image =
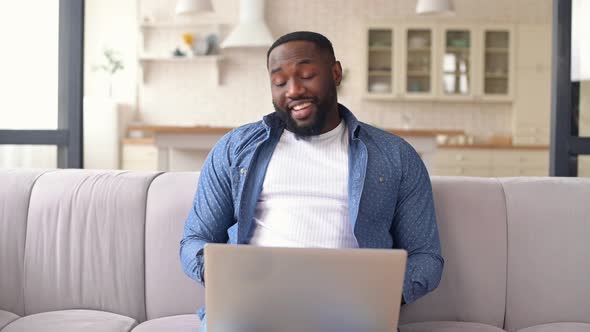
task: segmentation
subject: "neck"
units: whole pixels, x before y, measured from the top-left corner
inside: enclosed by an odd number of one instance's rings
[[[340,123],[341,122],[341,118],[337,103],[335,103],[335,104],[327,115],[326,119],[326,123],[324,127],[319,134],[323,134],[332,130],[337,127]]]

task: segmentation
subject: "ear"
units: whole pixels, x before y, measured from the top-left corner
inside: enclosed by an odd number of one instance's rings
[[[336,86],[339,86],[342,80],[342,69],[341,65],[339,61],[337,61],[333,64],[332,69],[332,73],[333,79],[335,82]]]

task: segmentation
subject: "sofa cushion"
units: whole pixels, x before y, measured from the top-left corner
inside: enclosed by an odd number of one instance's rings
[[[27,315],[49,311],[83,308],[117,313],[141,321],[145,320],[145,270],[144,266],[145,214],[148,187],[157,173],[151,173],[111,171],[61,170],[40,176],[31,194],[25,251],[25,307]]]
[[[508,264],[506,330],[513,331],[537,325],[559,322],[569,322],[590,323],[590,265],[587,260],[590,255],[590,203],[590,179],[572,178],[510,178],[501,180],[506,195],[508,223]]]
[[[151,319],[182,314],[194,314],[204,303],[204,288],[184,274],[179,257],[179,244],[182,237],[185,222],[192,204],[198,180],[198,173],[179,173],[163,174],[154,180],[149,189],[146,218],[146,246],[145,250],[146,260],[146,304],[147,318]]]
[[[436,321],[431,322],[426,322],[406,324],[399,327],[400,332],[506,332],[498,327],[478,323],[466,322]]]
[[[2,330],[2,328],[10,323],[15,320],[19,318],[19,316],[10,312],[2,310],[0,310],[0,330]]]
[[[2,332],[68,332],[126,332],[131,330],[137,323],[134,319],[116,314],[101,311],[81,310],[66,310],[64,311],[58,311],[41,313],[28,316],[18,319],[7,326]]]
[[[194,314],[187,315],[183,315],[159,318],[150,320],[143,323],[134,328],[132,332],[166,332],[170,331],[179,332],[199,332],[201,323],[197,316]]]
[[[432,181],[435,206],[443,256],[445,263],[441,283],[436,290],[413,303],[402,307],[400,319],[401,324],[428,321],[460,321],[477,322],[503,328],[505,305],[506,265],[506,207],[501,185],[497,179],[491,179],[460,177],[433,177]]]
[[[563,322],[565,323],[553,323],[534,326],[519,330],[518,332],[590,332],[590,324],[580,323],[569,323]]]
[[[0,310],[4,310],[24,316],[24,293],[23,293],[25,238],[30,197],[33,186],[36,180],[44,171],[38,170],[0,170]]]

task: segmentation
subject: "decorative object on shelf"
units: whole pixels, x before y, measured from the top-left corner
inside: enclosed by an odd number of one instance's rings
[[[186,33],[182,34],[182,39],[183,43],[181,47],[178,48],[184,53],[188,55],[192,53],[194,53],[193,48],[195,44],[194,39],[195,39],[193,34],[189,33]]]
[[[176,5],[175,12],[178,15],[184,15],[193,14],[201,12],[212,12],[213,8],[211,0],[178,0]]]
[[[454,5],[452,0],[417,0],[416,13],[420,15],[446,14],[454,14]]]
[[[386,83],[378,82],[374,82],[376,83],[372,83],[369,88],[370,92],[379,93],[386,93],[391,91],[391,85]]]
[[[268,47],[273,43],[274,39],[267,26],[264,20],[264,8],[265,0],[240,0],[240,16],[238,24],[225,40],[221,44],[221,48],[242,47]]]
[[[93,71],[103,71],[109,75],[109,85],[108,96],[112,98],[112,84],[113,76],[119,71],[125,69],[124,64],[122,60],[119,56],[119,53],[114,50],[115,49],[105,48],[103,54],[106,60],[106,64],[97,65],[93,66]]]
[[[184,53],[181,49],[177,47],[172,53],[172,56],[175,57],[186,57],[186,53]]]
[[[219,47],[218,36],[215,34],[211,34],[207,36],[207,40],[209,44],[209,50],[207,54],[208,55],[217,54],[221,53],[219,51]]]
[[[428,39],[422,36],[416,35],[409,38],[409,45],[410,49],[417,49],[422,48],[429,47],[428,40]]]
[[[203,56],[209,54],[211,47],[208,38],[200,38],[195,44],[193,48],[193,51],[194,55],[199,56]]]

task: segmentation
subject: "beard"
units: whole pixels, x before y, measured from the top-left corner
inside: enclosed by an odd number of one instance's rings
[[[318,103],[318,99],[305,97],[299,99],[311,100],[316,105],[317,111],[314,119],[312,123],[307,125],[300,125],[292,118],[292,110],[288,108],[284,109],[280,108],[274,101],[272,102],[277,115],[285,124],[286,129],[294,133],[297,138],[308,138],[308,137],[320,135],[326,124],[328,114],[332,107],[332,102],[324,102]],[[335,86],[333,93],[328,96],[327,100],[336,102],[336,92]]]

